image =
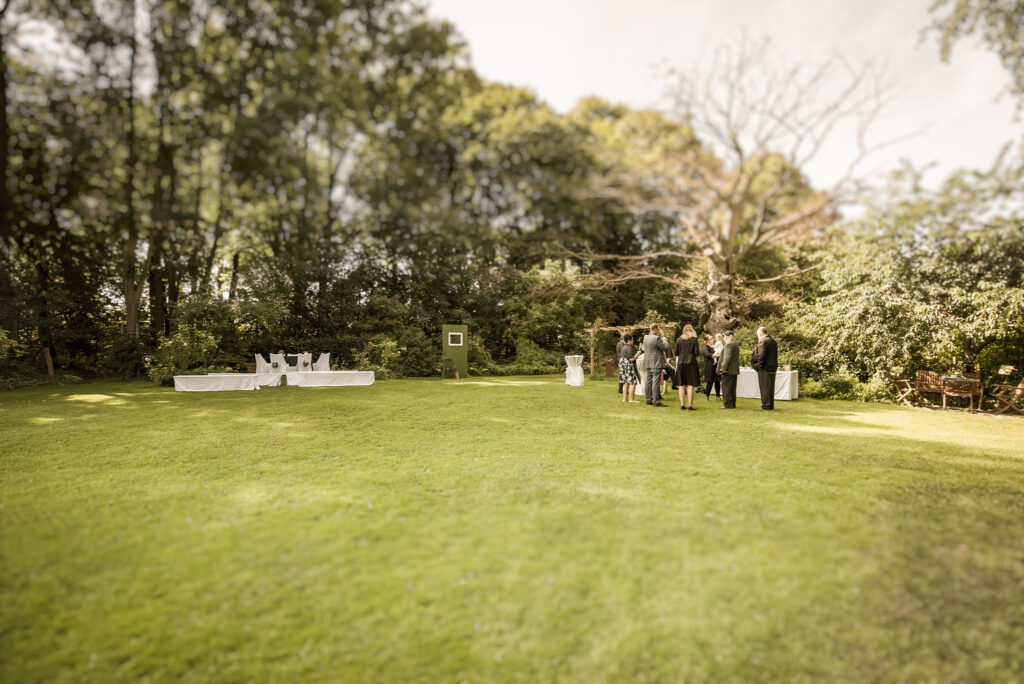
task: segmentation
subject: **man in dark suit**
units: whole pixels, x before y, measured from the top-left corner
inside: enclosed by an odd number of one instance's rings
[[[645,395],[647,404],[660,407],[666,407],[662,402],[660,389],[661,373],[666,364],[666,356],[669,351],[668,343],[660,337],[660,327],[656,323],[650,327],[650,333],[644,337],[643,342],[644,360],[643,365],[646,370]]]
[[[722,409],[735,409],[736,405],[738,376],[740,371],[739,346],[734,340],[733,331],[727,331],[724,335],[725,344],[718,364],[719,372],[721,376],[721,386],[723,394],[723,404]]]
[[[757,330],[758,342],[752,355],[751,366],[758,374],[759,389],[762,403],[761,410],[773,410],[776,373],[778,368],[778,347],[776,342],[769,336],[765,327],[761,327]]]

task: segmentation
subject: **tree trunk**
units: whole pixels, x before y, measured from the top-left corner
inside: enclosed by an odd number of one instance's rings
[[[8,186],[9,132],[7,105],[7,91],[6,48],[3,31],[0,31],[0,250],[6,251],[9,241],[13,236],[11,199]],[[8,8],[9,0],[2,0],[0,7],[0,20],[2,20]]]
[[[48,302],[50,273],[42,261],[41,253],[35,264],[35,268],[38,280],[37,333],[44,349],[44,357],[48,356],[52,362],[54,351],[54,343]]]
[[[239,272],[240,251],[236,251],[233,255],[232,260],[232,269],[228,297],[230,301],[235,301],[237,294],[237,288]]]
[[[706,328],[713,333],[726,331],[737,323],[733,306],[734,280],[734,270],[730,259],[711,258],[708,278],[707,299],[711,312]]]
[[[177,268],[173,262],[167,267],[167,335],[170,336],[176,333],[177,328],[176,321],[176,307],[179,297],[180,290],[179,285],[179,276]]]
[[[139,339],[139,304],[141,300],[142,284],[137,278],[137,263],[136,254],[139,238],[134,200],[135,190],[135,173],[137,164],[136,137],[134,115],[134,73],[137,53],[137,49],[134,2],[132,2],[131,23],[130,58],[128,80],[127,116],[128,140],[126,216],[126,238],[123,251],[123,293],[125,304],[126,335]]]
[[[151,242],[150,249],[152,254],[149,275],[149,290],[150,326],[154,342],[157,336],[167,334],[167,310],[163,252],[159,242],[155,239]]]
[[[52,356],[50,352],[50,348],[43,346],[43,355],[45,363],[47,368],[47,372],[50,379],[51,383],[55,381],[55,377],[53,360]]]

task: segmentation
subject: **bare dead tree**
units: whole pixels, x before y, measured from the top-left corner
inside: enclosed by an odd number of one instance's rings
[[[738,268],[750,255],[769,246],[813,235],[835,220],[836,208],[853,197],[860,186],[854,174],[859,164],[875,150],[894,141],[870,145],[867,133],[894,91],[883,82],[883,72],[870,63],[855,67],[838,54],[818,65],[781,63],[772,53],[769,39],[751,41],[744,37],[728,42],[713,52],[708,69],[668,72],[667,115],[693,130],[694,142],[687,145],[663,146],[641,164],[614,178],[605,177],[596,182],[594,194],[619,201],[631,213],[656,212],[678,220],[680,249],[671,255],[708,260],[706,295],[711,314],[709,329],[725,328],[735,317],[734,303]],[[827,141],[838,135],[854,136],[856,150],[841,176],[829,188],[814,190],[801,172],[820,155]],[[632,261],[604,254],[604,258],[618,260],[614,274],[596,278],[607,284],[635,278],[661,277],[637,267],[658,255],[649,253]],[[766,280],[796,275],[798,269]]]

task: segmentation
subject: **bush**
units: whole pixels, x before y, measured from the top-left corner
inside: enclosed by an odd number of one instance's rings
[[[861,382],[849,371],[845,369],[837,373],[826,375],[820,381],[809,379],[801,381],[799,391],[800,397],[854,400],[869,402],[885,402],[890,400],[892,395],[889,385],[883,378],[876,376],[865,382]]]
[[[855,398],[855,394],[854,389],[858,383],[857,377],[847,370],[843,369],[835,373],[827,375],[821,378],[821,383],[825,396],[829,398],[840,399],[851,399]]]
[[[400,375],[402,351],[397,342],[385,335],[375,335],[367,342],[365,347],[355,355],[354,359],[357,370],[373,371],[377,379],[389,379]]]
[[[124,335],[118,335],[102,343],[97,360],[97,365],[100,373],[106,377],[125,380],[144,377],[146,370],[145,359],[147,351],[146,347],[135,338]]]
[[[485,367],[481,366],[474,367],[472,371],[484,371],[479,374],[486,374],[499,376],[518,375],[556,374],[563,372],[565,366],[564,355],[560,350],[543,350],[531,339],[520,337],[516,342],[516,357],[511,363],[501,364],[493,363]]]
[[[35,364],[25,360],[7,359],[0,357],[0,390],[8,390],[32,386],[40,386],[52,384],[67,384],[81,382],[82,378],[76,374],[65,371],[56,370],[52,381],[46,371]]]
[[[821,383],[812,379],[808,379],[800,382],[799,387],[799,393],[800,397],[813,398],[826,398],[825,390]]]
[[[882,378],[878,376],[874,376],[866,382],[862,382],[857,384],[854,389],[855,396],[860,400],[866,402],[882,403],[891,401],[892,397],[892,392],[891,385]]]
[[[184,328],[169,338],[164,339],[150,357],[146,357],[148,368],[148,375],[150,379],[163,385],[172,385],[174,375],[208,371],[216,359],[218,352],[218,339],[211,334],[188,328]]]
[[[430,339],[420,328],[408,328],[399,335],[398,341],[400,357],[396,365],[400,376],[431,376],[440,374],[441,351],[439,340]]]

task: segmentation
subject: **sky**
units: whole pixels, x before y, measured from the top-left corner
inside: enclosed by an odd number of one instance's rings
[[[582,97],[593,95],[638,109],[658,107],[666,82],[657,75],[661,66],[694,69],[703,55],[732,36],[769,37],[783,60],[818,63],[837,51],[857,64],[867,60],[886,65],[887,79],[896,85],[896,95],[873,127],[875,142],[908,137],[875,153],[857,170],[861,175],[878,177],[907,159],[916,167],[930,166],[925,181],[933,185],[958,168],[988,168],[1004,145],[1021,140],[1024,122],[1015,121],[1014,100],[1002,94],[1010,79],[997,57],[972,39],[956,45],[949,64],[941,62],[935,38],[920,41],[920,30],[929,23],[928,0],[429,0],[431,15],[451,21],[466,40],[475,70],[488,80],[529,88],[558,112],[567,112]],[[843,174],[855,146],[849,135],[839,132],[806,169],[815,184],[824,187]]]

